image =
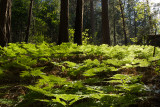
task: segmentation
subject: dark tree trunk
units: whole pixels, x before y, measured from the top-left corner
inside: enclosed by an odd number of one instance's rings
[[[135,32],[135,37],[137,37],[137,26],[136,15],[136,11],[134,9],[134,28],[135,26],[134,30],[135,28],[134,34]]]
[[[58,45],[59,45],[63,42],[69,42],[69,38],[68,27],[68,23],[69,9],[69,0],[61,0],[61,6],[60,21],[59,30]]]
[[[154,45],[153,57],[155,57],[156,51],[156,41]],[[157,32],[156,34],[157,30],[157,26],[155,24],[155,38],[157,34]]]
[[[125,40],[125,44],[126,46],[128,42],[127,39],[126,28],[124,14],[124,7],[121,0],[119,0],[119,1],[121,12],[123,24],[123,31]]]
[[[118,44],[116,42],[116,22],[114,17],[114,45]]]
[[[31,22],[32,14],[33,0],[30,0],[30,6],[28,19],[28,23],[26,33],[25,42],[28,43],[29,35]]]
[[[94,16],[95,18],[94,13],[94,5],[93,0],[90,0],[90,35],[94,40],[95,27],[95,19]]]
[[[77,45],[82,45],[82,38],[83,24],[83,8],[84,0],[77,0],[76,14],[75,27],[74,42],[75,43],[79,44]]]
[[[132,20],[132,8],[131,10],[132,6],[131,8],[133,0],[127,0],[129,1],[125,1],[127,2],[127,6],[125,7],[127,7],[127,11],[126,11],[128,15],[127,14],[128,20],[126,24],[126,25],[128,29],[128,34],[129,38],[132,38],[133,36],[132,37],[133,33]],[[130,40],[129,39],[129,41],[130,41]]]
[[[7,14],[7,18],[6,31],[6,36],[9,44],[10,41],[11,31],[11,10],[12,4],[12,0],[8,0],[10,1],[7,3],[9,3],[8,6]]]
[[[110,35],[109,24],[108,11],[108,0],[101,0],[102,2],[102,42],[103,44],[107,44],[110,45]]]
[[[0,46],[4,47],[5,46],[6,46],[10,39],[10,33],[11,19],[11,6],[12,0],[1,0],[0,5]]]
[[[114,45],[116,45],[116,24],[115,11],[115,1],[113,0],[113,9],[114,19],[114,23],[113,21],[114,25],[112,26],[114,26],[113,30],[115,31],[113,31],[114,35]]]

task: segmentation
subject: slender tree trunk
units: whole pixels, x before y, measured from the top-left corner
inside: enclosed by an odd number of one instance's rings
[[[77,0],[76,14],[75,27],[74,42],[75,43],[79,44],[77,45],[82,45],[82,38],[83,24],[83,8],[84,0]]]
[[[134,28],[135,26],[134,30],[136,30],[134,32],[136,38],[137,36],[137,26],[136,15],[136,11],[134,9]]]
[[[34,37],[35,35],[35,19],[33,15],[33,19],[32,24],[33,22],[32,28],[33,26],[32,33]]]
[[[32,14],[33,0],[30,0],[30,6],[28,20],[27,30],[26,33],[25,42],[28,43],[29,35],[31,22]]]
[[[103,44],[107,44],[110,45],[110,35],[109,24],[108,11],[108,0],[101,0],[102,2],[102,42]]]
[[[93,0],[90,0],[90,35],[92,38],[93,39],[94,39],[95,27],[95,19],[94,16],[95,18],[94,13],[94,5]]]
[[[1,0],[0,5],[0,46],[4,47],[5,46],[6,46],[9,41],[10,37],[10,33],[11,19],[11,6],[12,0]]]
[[[119,1],[121,12],[121,13],[123,24],[123,31],[125,40],[125,44],[126,46],[128,42],[127,39],[126,28],[124,14],[124,6],[122,6],[122,1],[120,0]]]
[[[64,42],[69,42],[69,37],[68,28],[68,24],[69,10],[69,0],[61,0],[61,6],[60,21],[59,30],[58,45],[59,45]]]
[[[11,10],[12,4],[12,0],[9,0],[8,4],[9,2],[8,7],[7,14],[7,18],[6,31],[6,36],[8,40],[8,44],[10,42],[11,30]]]
[[[114,23],[113,27],[114,25],[114,30],[113,28],[114,32],[113,30],[114,36],[114,45],[116,45],[116,24],[115,11],[115,1],[113,0],[113,8],[114,20],[113,25]]]
[[[156,51],[156,41],[154,45],[153,57],[155,57]],[[156,34],[157,30],[157,26],[155,24],[155,38],[157,34],[157,32]]]
[[[132,20],[132,9],[131,8],[133,0],[131,1],[132,0],[128,0],[127,3],[127,8],[128,20],[126,26],[128,27],[129,35],[128,33],[129,38],[130,38],[134,37],[131,35],[135,35],[133,33]]]

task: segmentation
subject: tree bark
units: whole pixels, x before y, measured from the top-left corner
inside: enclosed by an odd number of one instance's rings
[[[95,19],[94,16],[95,18],[94,13],[94,5],[93,0],[90,0],[90,38],[91,36],[93,40],[94,39],[95,27]]]
[[[128,42],[127,39],[126,28],[124,14],[124,6],[122,6],[122,1],[120,0],[119,1],[121,12],[122,19],[123,23],[123,30],[125,42],[125,44],[126,46]]]
[[[1,0],[0,5],[0,46],[4,47],[5,46],[6,46],[10,39],[10,34],[11,20],[11,6],[12,0]]]
[[[113,30],[114,36],[114,45],[116,45],[116,24],[115,11],[115,1],[113,0],[113,8],[114,20],[113,25],[114,23],[113,27],[114,26]]]
[[[59,30],[58,45],[59,45],[64,42],[69,42],[69,37],[68,28],[68,24],[69,10],[69,0],[61,0],[61,5],[60,20]]]
[[[134,31],[135,29],[134,34],[136,38],[137,36],[137,26],[136,15],[136,11],[134,9]]]
[[[33,0],[30,0],[30,6],[28,19],[28,23],[26,33],[25,42],[28,43],[29,36],[30,30],[31,21],[32,15],[32,10],[33,4]]]
[[[9,0],[8,8],[7,13],[7,22],[6,29],[7,33],[6,31],[6,36],[8,40],[8,44],[10,42],[11,30],[11,10],[12,4],[12,0]]]
[[[109,24],[108,11],[108,0],[101,0],[102,2],[102,42],[103,44],[107,44],[110,45],[110,33]]]
[[[77,43],[77,45],[82,45],[82,38],[83,24],[83,8],[84,0],[77,0],[76,14],[75,27],[74,42],[75,43]]]

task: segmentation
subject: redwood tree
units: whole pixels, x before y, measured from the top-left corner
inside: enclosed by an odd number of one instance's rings
[[[6,46],[10,39],[10,33],[11,19],[11,8],[12,0],[1,0],[0,5],[0,46]]]
[[[102,42],[103,44],[107,44],[110,45],[110,35],[109,24],[108,11],[108,0],[101,0],[102,2]]]
[[[83,24],[83,10],[84,0],[77,0],[76,14],[75,27],[74,42],[75,43],[79,44],[77,45],[82,45],[82,38]]]
[[[61,0],[61,5],[60,20],[59,30],[58,45],[59,45],[63,42],[69,42],[69,38],[68,27],[68,23],[69,9],[69,0]]]

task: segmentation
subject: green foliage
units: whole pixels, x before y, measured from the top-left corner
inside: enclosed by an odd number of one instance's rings
[[[142,76],[137,75],[139,76],[133,76],[121,74],[117,74],[112,77],[110,78],[114,80],[108,81],[112,83],[114,82],[124,84],[133,83],[131,84],[136,83],[137,83],[141,77]]]
[[[0,77],[3,73],[3,71],[0,67]]]
[[[131,41],[135,43],[139,42],[138,41],[138,38],[136,37],[134,38],[130,38]]]
[[[28,0],[14,0],[12,3],[12,10],[11,8],[12,12],[12,16],[11,20],[12,24],[11,23],[12,33],[13,36],[12,37],[12,42],[19,42],[23,41],[23,37],[25,37],[26,26],[28,21],[27,18],[28,20],[28,13],[30,1]]]
[[[3,104],[5,106],[10,106],[15,104],[15,102],[11,100],[5,99],[0,99],[0,104]]]
[[[37,76],[41,76],[45,74],[46,73],[44,73],[40,70],[45,68],[43,67],[39,67],[41,68],[32,68],[31,71],[21,71],[23,72],[19,75],[22,77],[28,77],[32,76],[36,77]]]
[[[139,75],[135,76],[129,75],[119,74],[117,74],[112,77],[110,78],[114,80],[107,81],[110,83],[121,83],[117,85],[116,86],[120,88],[122,88],[118,90],[123,90],[124,91],[125,89],[125,92],[134,93],[140,93],[146,91],[147,89],[145,86],[145,85],[138,83],[140,79],[141,78],[143,77]]]
[[[69,41],[73,43],[74,43],[74,36],[75,30],[73,29],[69,29]]]
[[[89,29],[84,29],[86,30],[82,32],[82,44],[85,45],[89,44],[90,39],[92,39],[92,37],[89,37],[88,33],[89,31]],[[73,29],[69,29],[69,41],[73,43],[74,43],[74,36],[75,30]]]
[[[156,66],[156,71],[159,72],[160,49],[157,46],[155,57],[152,56],[153,48],[152,46],[140,46],[136,45],[126,46],[116,46],[114,47],[106,45],[94,46],[96,45],[87,45],[77,46],[76,44],[68,43],[64,43],[60,45],[49,44],[44,42],[40,44],[27,44],[23,43],[19,44],[15,44],[11,43],[8,47],[1,48],[0,63],[0,76],[1,81],[4,77],[4,75],[8,75],[12,74],[13,78],[14,77],[18,76],[20,80],[29,80],[33,84],[26,86],[30,91],[23,97],[21,102],[17,103],[17,105],[26,104],[31,104],[38,101],[43,102],[51,106],[74,106],[78,107],[85,104],[89,104],[91,106],[97,106],[101,107],[105,106],[115,106],[119,105],[126,106],[136,103],[142,93],[144,95],[147,90],[147,86],[144,85],[141,81],[142,75],[129,75],[120,74],[122,70],[133,69],[136,67],[143,68],[145,67]],[[85,102],[85,100],[88,101],[90,102]]]
[[[143,2],[139,3],[137,3],[136,7],[134,7],[138,13],[137,12],[138,16],[137,14],[137,19],[135,20],[140,20],[144,19],[145,15],[143,14],[145,14],[145,10],[146,4]]]
[[[29,42],[32,43],[43,43],[44,40],[45,42],[44,35],[41,34],[40,36],[40,34],[36,36],[30,36],[29,38]]]

